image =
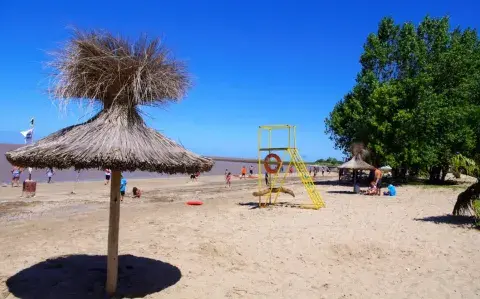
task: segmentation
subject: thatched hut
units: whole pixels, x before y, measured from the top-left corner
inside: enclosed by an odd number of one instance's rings
[[[347,169],[349,170],[353,170],[353,178],[354,189],[355,191],[356,180],[356,176],[357,178],[356,172],[359,170],[373,170],[376,168],[363,160],[360,154],[356,154],[353,158],[339,166],[338,167],[339,170]]]
[[[59,169],[76,168],[74,169],[108,168],[112,169],[108,247],[107,279],[106,286],[107,293],[111,295],[116,291],[118,268],[118,248],[121,172],[140,170],[164,173],[188,173],[211,170],[214,161],[191,152],[154,130],[147,127],[139,113],[138,106],[147,105],[153,106],[179,100],[183,97],[189,86],[190,81],[183,64],[170,58],[167,51],[158,40],[149,40],[145,37],[132,44],[128,40],[103,32],[75,33],[73,38],[66,44],[65,48],[56,53],[52,66],[55,70],[54,84],[51,90],[52,95],[65,103],[71,100],[87,100],[102,107],[98,114],[84,123],[62,129],[33,144],[8,152],[6,156],[10,163],[24,167],[28,166],[37,168],[52,167]]]

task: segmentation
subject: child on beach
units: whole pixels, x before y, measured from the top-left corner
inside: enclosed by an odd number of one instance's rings
[[[106,186],[109,182],[111,177],[111,170],[107,168],[106,170],[105,168],[105,184]]]
[[[229,171],[226,176],[226,186],[224,187],[229,187],[230,189],[231,185],[231,174]]]
[[[53,176],[55,172],[54,172],[52,167],[48,167],[46,173],[48,178],[48,182],[46,182],[50,184],[52,179],[52,175]]]
[[[11,172],[12,174],[12,179],[11,183],[12,187],[14,187],[14,183],[16,183],[16,187],[19,187],[19,183],[21,171],[20,167],[14,166]]]
[[[370,185],[369,189],[365,192],[365,195],[375,195],[377,192],[377,187],[375,181],[372,181],[370,184]]]
[[[241,175],[240,179],[242,178],[246,179],[246,173],[247,171],[245,166],[243,166],[241,170]]]
[[[141,196],[141,190],[139,188],[135,187],[134,186],[132,190],[133,194],[133,198],[140,198]]]
[[[123,201],[125,195],[127,183],[127,180],[122,176],[124,175],[121,175],[120,190],[121,197],[121,201]]]

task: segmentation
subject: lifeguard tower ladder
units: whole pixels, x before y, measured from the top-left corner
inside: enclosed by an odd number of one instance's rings
[[[269,175],[269,192],[265,197],[265,201],[261,202],[263,197],[259,196],[259,207],[263,207],[269,204],[275,204],[278,198],[279,192],[276,192],[272,203],[272,191],[276,186],[277,181],[281,174],[282,167],[284,163],[282,160],[273,162],[269,160],[262,156],[263,153],[268,152],[268,155],[278,152],[287,152],[290,158],[288,162],[288,166],[280,179],[278,188],[282,187],[285,183],[288,171],[292,165],[295,167],[304,186],[312,203],[312,204],[301,205],[302,208],[317,209],[325,207],[325,204],[316,188],[310,175],[309,174],[296,146],[296,126],[288,125],[266,125],[262,126],[259,126],[258,133],[258,187],[259,193],[262,189],[263,180],[262,169],[266,166],[272,164],[277,164],[276,172]],[[272,130],[288,130],[288,141],[286,147],[272,147]],[[262,143],[262,134],[264,131],[268,131],[268,146],[264,147]]]

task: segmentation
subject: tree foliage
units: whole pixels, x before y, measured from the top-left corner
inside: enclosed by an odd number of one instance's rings
[[[448,17],[432,18],[427,16],[417,27],[411,23],[397,25],[392,18],[385,18],[380,22],[377,33],[370,34],[364,45],[364,51],[360,58],[361,68],[353,88],[335,106],[326,121],[326,131],[339,149],[348,152],[351,144],[355,142],[362,142],[369,149],[371,162],[375,164],[388,164],[395,168],[413,171],[428,170],[432,178],[447,170],[453,157],[458,154],[473,158],[480,148],[480,44],[477,31],[469,28],[462,30],[458,28],[451,30]]]
[[[330,157],[326,159],[319,159],[314,162],[317,164],[325,164],[333,166],[339,165],[343,163],[341,160],[337,160],[337,159],[333,157]]]

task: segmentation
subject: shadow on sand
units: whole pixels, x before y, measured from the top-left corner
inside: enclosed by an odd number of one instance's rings
[[[439,216],[432,216],[421,218],[414,218],[415,221],[432,222],[436,224],[449,224],[463,226],[473,226],[475,219],[473,216],[460,216],[446,215],[443,215]]]
[[[6,283],[10,292],[18,298],[27,299],[38,299],[42,298],[59,299],[71,298],[75,299],[98,298],[106,298],[105,291],[106,270],[107,256],[81,255],[70,255],[46,260],[21,271],[9,278]],[[119,259],[119,271],[117,293],[116,298],[141,298],[169,287],[177,283],[181,277],[181,271],[173,265],[156,260],[128,255],[121,255]]]
[[[249,209],[255,209],[259,208],[259,203],[257,202],[241,202],[237,204],[240,206],[246,206],[251,208]]]
[[[355,195],[356,193],[352,191],[341,190],[339,191],[326,191],[327,193],[336,194],[348,194]]]
[[[315,182],[314,180],[314,185],[325,186],[337,186],[354,185],[350,182],[334,180],[316,180]]]

